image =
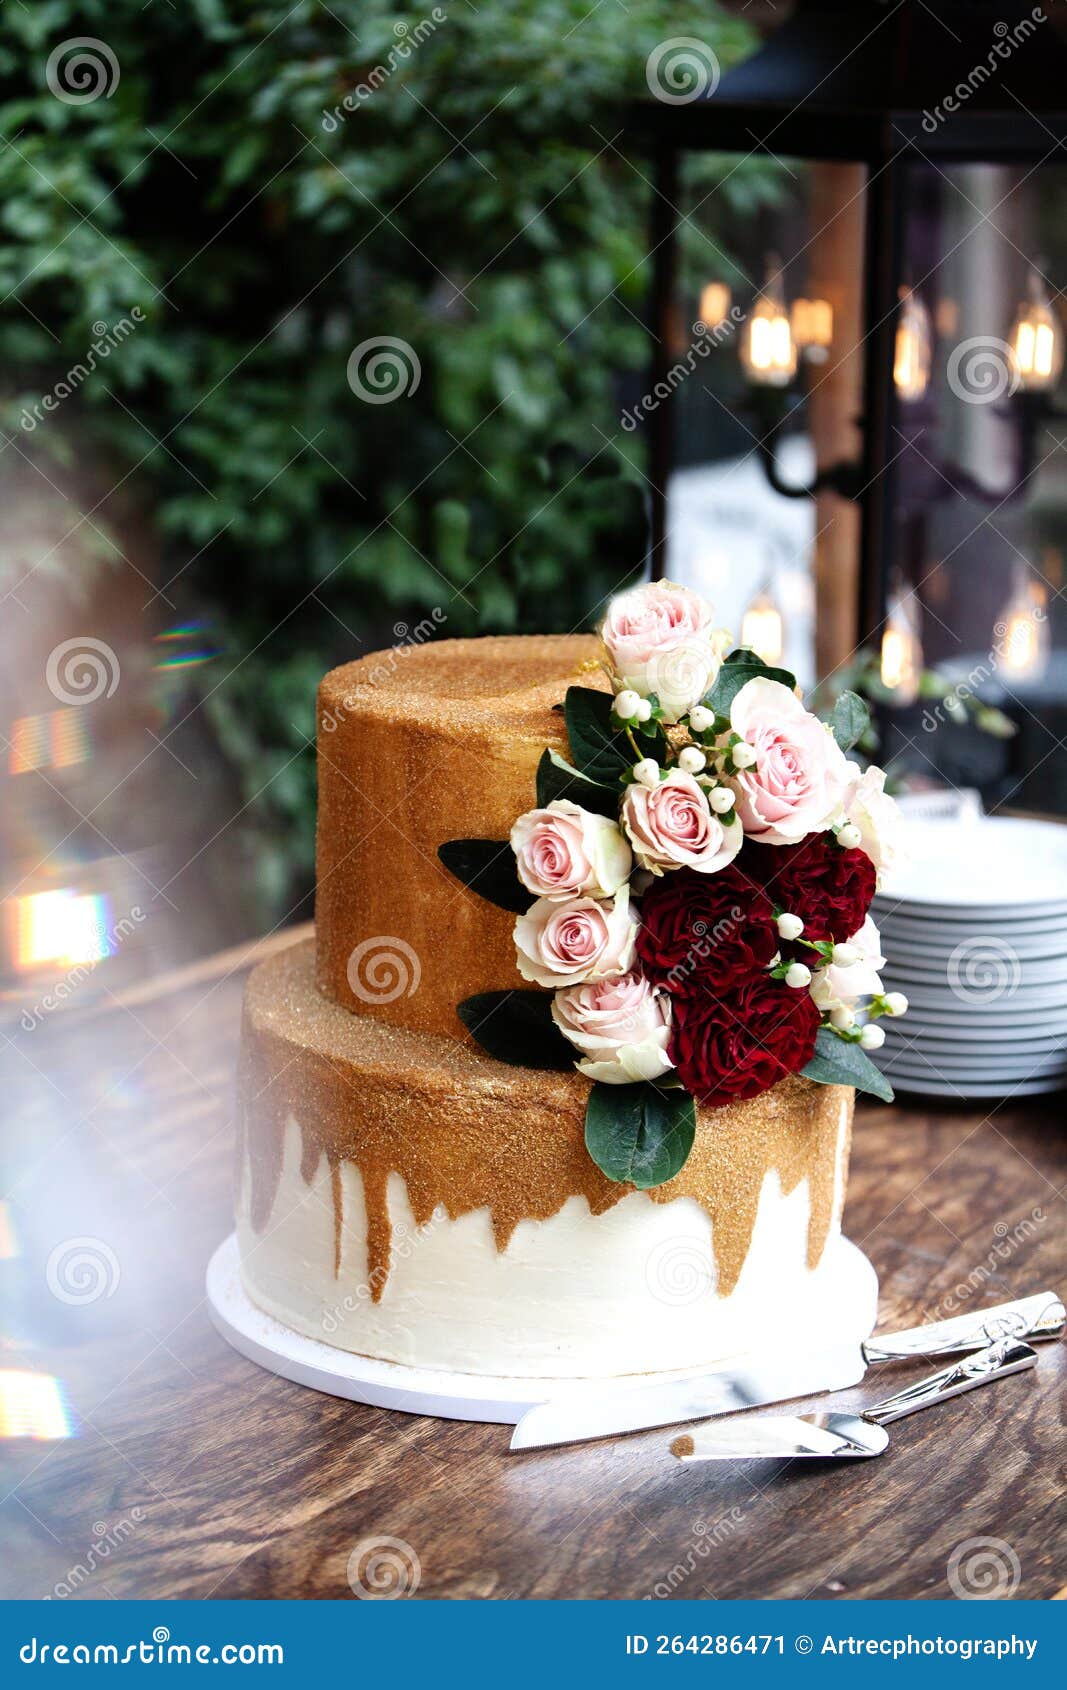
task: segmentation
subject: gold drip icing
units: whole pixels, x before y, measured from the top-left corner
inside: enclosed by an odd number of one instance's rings
[[[457,1040],[417,1033],[343,1010],[323,996],[314,984],[314,946],[305,943],[260,965],[248,983],[242,1044],[243,1153],[251,1176],[251,1226],[262,1233],[271,1219],[281,1174],[285,1131],[291,1117],[300,1125],[302,1178],[310,1183],[324,1156],[330,1169],[334,1212],[335,1270],[339,1271],[343,1221],[340,1164],[351,1161],[361,1172],[367,1215],[367,1277],[375,1301],[380,1300],[389,1273],[391,1238],[386,1184],[392,1171],[404,1179],[417,1225],[428,1223],[438,1205],[452,1218],[487,1207],[498,1249],[504,1251],[520,1219],[548,1220],[574,1195],[585,1197],[593,1214],[602,1214],[634,1189],[608,1181],[585,1150],[583,1121],[588,1082],[578,1075],[510,1067]],[[686,1165],[673,1180],[647,1193],[658,1204],[688,1195],[704,1208],[712,1224],[720,1296],[732,1292],[747,1256],[764,1178],[775,1169],[786,1195],[807,1179],[810,1196],[808,1264],[817,1265],[834,1220],[835,1168],[843,1102],[851,1116],[851,1090],[827,1087],[793,1077],[753,1100],[699,1112],[696,1141]]]

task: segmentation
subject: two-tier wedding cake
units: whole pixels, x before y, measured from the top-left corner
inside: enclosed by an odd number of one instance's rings
[[[881,992],[877,937],[867,913],[892,821],[880,774],[845,757],[862,728],[862,706],[848,694],[825,725],[803,708],[790,675],[727,643],[699,597],[671,584],[650,584],[615,599],[599,636],[426,641],[331,671],[320,686],[316,937],[261,964],[248,984],[242,1040],[237,1212],[242,1281],[253,1302],[299,1333],[366,1357],[460,1373],[528,1378],[633,1375],[703,1364],[750,1346],[786,1300],[802,1298],[840,1227],[855,1085],[886,1092],[865,1052],[882,1040],[877,1018],[905,1007]]]

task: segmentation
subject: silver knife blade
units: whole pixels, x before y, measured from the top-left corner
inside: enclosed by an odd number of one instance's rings
[[[675,1437],[670,1451],[684,1463],[746,1459],[867,1458],[881,1454],[888,1447],[889,1435],[885,1428],[854,1414],[825,1412],[801,1416],[779,1416],[740,1422],[718,1422]]]
[[[516,1427],[509,1448],[516,1451],[580,1441],[691,1420],[851,1386],[863,1378],[868,1364],[861,1343],[849,1342],[818,1351],[779,1352],[757,1360],[746,1359],[700,1375],[648,1385],[619,1386],[616,1382],[552,1400],[528,1410]]]

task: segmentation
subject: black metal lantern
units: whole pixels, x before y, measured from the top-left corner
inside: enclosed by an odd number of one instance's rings
[[[650,95],[637,113],[654,155],[654,378],[641,420],[651,436],[652,569],[734,597],[723,618],[736,626],[737,608],[774,657],[784,622],[802,628],[808,651],[785,653],[808,683],[840,668],[864,642],[881,655],[881,684],[898,707],[914,706],[930,664],[971,696],[1006,705],[1026,734],[1028,716],[1052,732],[1067,700],[1067,652],[1056,651],[1055,626],[1067,546],[1067,487],[1055,395],[1063,364],[1062,290],[1067,278],[1067,104],[1067,7],[1007,0],[801,0],[759,51],[720,78],[713,57],[694,40],[665,42],[648,61]]]

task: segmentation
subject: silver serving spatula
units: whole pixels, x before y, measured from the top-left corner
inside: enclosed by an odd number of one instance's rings
[[[530,1408],[520,1419],[511,1438],[511,1451],[557,1446],[678,1423],[842,1389],[861,1382],[869,1366],[981,1350],[1004,1336],[1041,1341],[1062,1338],[1067,1322],[1063,1302],[1050,1290],[1036,1295],[902,1331],[876,1334],[864,1342],[833,1343],[825,1349],[788,1349],[780,1345],[756,1357],[722,1364],[707,1373],[651,1383],[608,1381],[592,1383]]]
[[[777,1459],[863,1459],[882,1454],[889,1444],[886,1424],[970,1390],[1035,1366],[1038,1353],[1027,1344],[1006,1337],[986,1350],[972,1354],[857,1414],[838,1412],[817,1412],[794,1416],[747,1418],[709,1422],[675,1438],[670,1447],[673,1454],[684,1463],[762,1458]]]

